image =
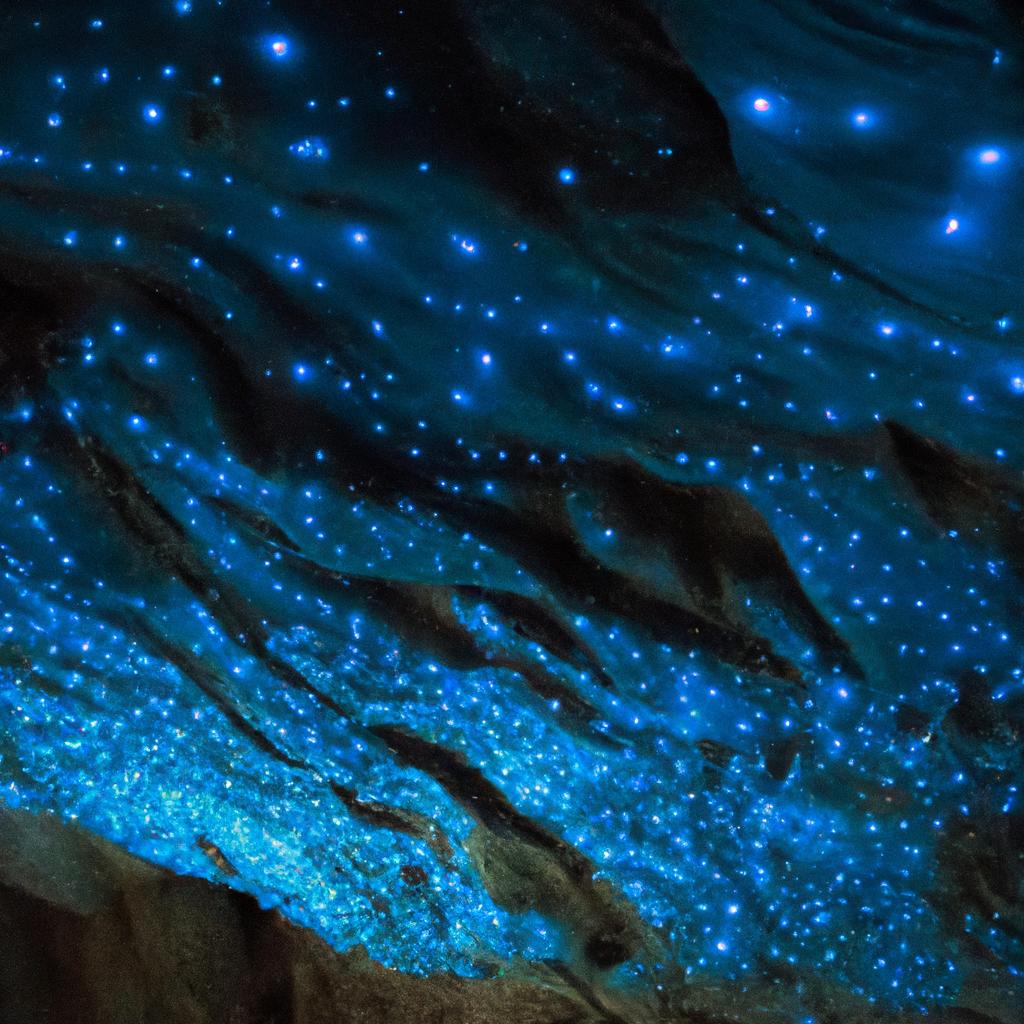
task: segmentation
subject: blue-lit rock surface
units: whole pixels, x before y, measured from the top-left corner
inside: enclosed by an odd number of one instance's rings
[[[1024,325],[1024,28],[1013,3],[607,2],[148,3],[16,5],[0,11],[0,513],[3,565],[0,779],[7,804],[56,812],[175,872],[229,882],[344,950],[361,943],[375,961],[408,972],[491,976],[520,961],[549,961],[587,997],[682,1013],[687,981],[795,1019],[823,1019],[839,1005],[911,1013],[972,1004],[994,1014],[1024,1000],[1024,806],[1021,802]]]

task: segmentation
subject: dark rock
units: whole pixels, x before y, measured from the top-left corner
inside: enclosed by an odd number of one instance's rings
[[[361,946],[340,955],[314,934],[289,924],[278,912],[261,909],[253,897],[200,879],[176,876],[137,859],[78,828],[0,806],[0,1019],[6,1024],[348,1024],[384,1021],[394,1024],[482,1024],[497,1020],[514,1024],[596,1024],[602,1017],[573,994],[510,977],[478,981],[449,975],[415,977],[384,968],[370,960]]]

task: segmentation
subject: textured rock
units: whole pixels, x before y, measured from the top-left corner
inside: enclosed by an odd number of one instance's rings
[[[370,960],[360,946],[341,955],[312,933],[289,924],[277,912],[261,909],[254,897],[195,878],[177,876],[155,867],[78,828],[0,806],[0,1019],[6,1024],[150,1024],[282,1024],[290,1021],[305,1024],[384,1021],[413,1024],[500,1021],[528,1024],[584,1022],[600,1018],[577,998],[521,979],[475,980],[440,974],[425,979],[386,969]]]

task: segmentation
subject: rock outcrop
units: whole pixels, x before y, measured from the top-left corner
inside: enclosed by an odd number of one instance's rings
[[[0,806],[0,1019],[6,1024],[335,1024],[384,1021],[394,1024],[478,1024],[498,1020],[511,1024],[584,1024],[602,1017],[574,996],[525,980],[503,978],[474,980],[448,975],[418,977],[389,970],[370,960],[361,947],[338,954],[316,935],[289,923],[276,911],[262,909],[252,896],[198,878],[178,876],[153,866],[76,826]]]

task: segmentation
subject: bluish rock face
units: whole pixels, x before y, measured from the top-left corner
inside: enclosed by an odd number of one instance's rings
[[[3,557],[0,777],[6,802],[53,810],[179,872],[226,879],[329,939],[408,972],[491,973],[516,957],[559,960],[589,983],[654,991],[686,975],[735,985],[824,983],[888,1009],[951,1005],[968,979],[1010,984],[1024,965],[1024,812],[1021,805],[1024,324],[1024,47],[1012,5],[639,2],[225,3],[134,4],[22,4],[0,14],[0,553]]]

